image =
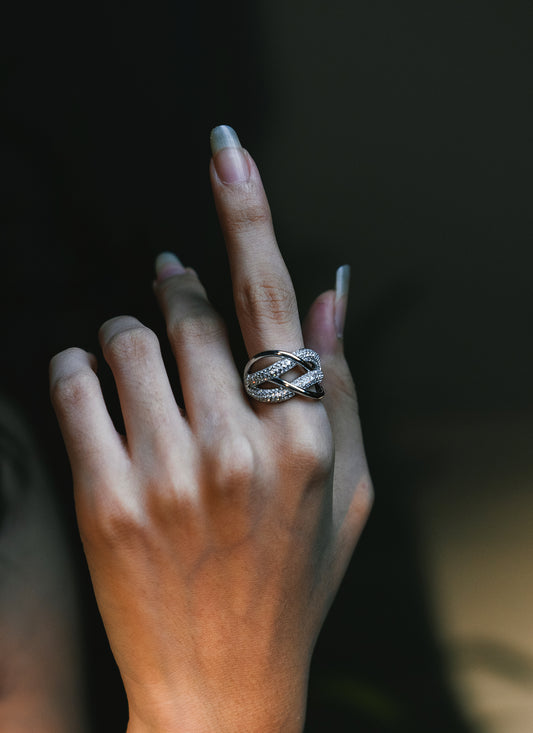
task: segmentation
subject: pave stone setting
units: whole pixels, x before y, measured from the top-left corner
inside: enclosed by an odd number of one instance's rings
[[[324,391],[319,383],[324,379],[319,356],[314,350],[303,348],[294,352],[274,351],[262,352],[251,359],[244,370],[244,387],[248,395],[258,401],[266,403],[276,403],[288,400],[297,395],[320,400],[324,395]],[[250,369],[255,362],[272,356],[279,356],[278,361],[265,368],[249,374]],[[296,367],[300,367],[307,371],[289,383],[280,384],[281,376]],[[269,382],[275,386],[268,388],[261,386]],[[316,384],[315,390],[309,389]]]

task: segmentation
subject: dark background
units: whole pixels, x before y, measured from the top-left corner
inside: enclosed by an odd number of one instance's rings
[[[231,320],[232,308],[228,272],[207,178],[209,130],[216,124],[230,123],[258,162],[272,206],[279,242],[291,271],[303,313],[318,293],[333,286],[335,268],[346,261],[352,265],[352,293],[346,333],[346,350],[357,381],[367,451],[377,495],[377,505],[319,641],[312,672],[308,731],[410,732],[466,730],[447,684],[420,574],[412,511],[412,488],[429,467],[396,447],[397,426],[408,419],[518,414],[528,416],[533,406],[531,320],[531,225],[530,2],[323,2],[135,3],[103,2],[51,3],[19,3],[1,25],[2,258],[0,300],[4,316],[0,354],[3,389],[15,398],[34,426],[57,479],[58,493],[79,568],[86,625],[90,706],[96,731],[119,730],[125,714],[119,681],[92,598],[74,525],[69,470],[47,396],[47,362],[54,352],[73,344],[98,352],[96,333],[101,321],[124,312],[135,315],[162,335],[162,323],[151,294],[153,259],[160,250],[171,249],[198,271],[213,301]],[[234,328],[237,362],[244,357]]]

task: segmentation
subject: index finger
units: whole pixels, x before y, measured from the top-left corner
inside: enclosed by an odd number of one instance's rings
[[[226,125],[214,128],[211,134],[212,159],[210,168],[212,186],[219,219],[227,247],[232,279],[235,305],[243,337],[249,356],[265,350],[274,349],[293,351],[304,346],[296,299],[291,279],[280,252],[273,229],[270,209],[258,170],[252,158],[242,147],[234,130]]]

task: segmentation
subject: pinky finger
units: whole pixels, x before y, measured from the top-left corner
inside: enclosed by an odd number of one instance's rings
[[[96,357],[81,349],[71,347],[53,357],[49,367],[51,400],[56,414],[69,457],[75,483],[90,483],[112,464],[126,458],[126,452],[121,439],[114,426],[107,410],[96,371]]]

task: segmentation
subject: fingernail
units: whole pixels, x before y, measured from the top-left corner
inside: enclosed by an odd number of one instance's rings
[[[343,336],[347,308],[351,269],[349,265],[343,265],[336,270],[335,305],[334,318],[337,338],[342,340]]]
[[[210,140],[211,148],[214,162],[217,173],[221,181],[225,183],[241,183],[247,181],[249,177],[249,167],[237,134],[232,128],[226,125],[221,125],[216,127],[211,131]]]
[[[158,255],[155,261],[155,269],[157,277],[157,282],[161,282],[172,276],[183,274],[186,270],[176,255],[170,252],[163,252]]]

